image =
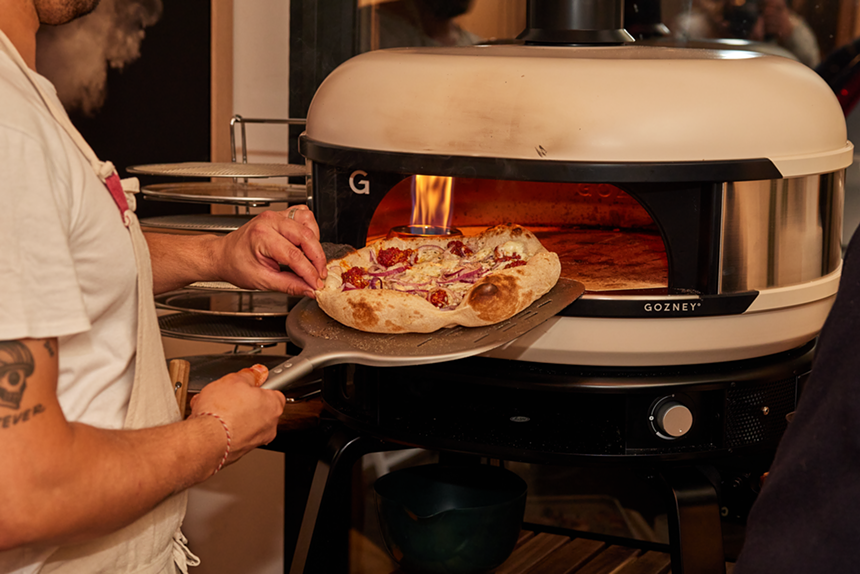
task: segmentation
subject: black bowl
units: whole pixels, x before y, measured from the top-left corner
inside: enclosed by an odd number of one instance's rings
[[[476,574],[490,571],[502,564],[512,553],[520,532],[525,510],[527,485],[520,477],[504,468],[486,465],[450,466],[432,464],[407,468],[389,473],[379,478],[375,484],[377,506],[383,537],[389,553],[405,572],[425,574]]]

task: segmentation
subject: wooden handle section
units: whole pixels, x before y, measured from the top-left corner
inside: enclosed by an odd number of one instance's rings
[[[172,384],[174,385],[175,395],[180,412],[185,417],[190,369],[190,365],[189,361],[181,359],[174,359],[169,362],[169,373]]]

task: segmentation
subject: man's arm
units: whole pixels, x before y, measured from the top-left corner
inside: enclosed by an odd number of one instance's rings
[[[326,275],[325,256],[319,241],[319,230],[312,213],[306,206],[297,206],[281,212],[269,211],[262,213],[239,229],[225,236],[205,235],[178,235],[162,233],[146,233],[152,261],[155,294],[183,287],[195,281],[223,280],[244,288],[284,292],[296,295],[313,296],[313,290],[321,288]],[[290,272],[281,271],[280,265],[289,266]]]
[[[60,544],[84,541],[119,529],[146,513],[164,499],[210,477],[221,461],[228,445],[225,431],[218,418],[200,413],[213,412],[226,422],[233,437],[228,465],[258,445],[272,441],[285,402],[282,394],[257,388],[267,377],[265,368],[246,369],[213,382],[192,400],[192,414],[187,420],[169,425],[139,430],[106,430],[66,421],[57,398],[58,349],[56,339],[0,341],[0,463],[0,551],[34,543]]]

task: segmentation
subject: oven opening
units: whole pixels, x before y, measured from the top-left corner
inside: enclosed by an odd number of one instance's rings
[[[642,291],[664,293],[668,290],[668,264],[666,248],[658,228],[649,214],[633,197],[616,186],[604,183],[561,183],[465,178],[437,178],[450,180],[450,193],[446,200],[444,194],[434,191],[439,200],[427,203],[427,193],[421,194],[414,206],[415,187],[422,189],[421,176],[411,176],[396,184],[380,202],[371,220],[366,240],[370,243],[405,230],[421,232],[421,226],[431,226],[433,235],[461,233],[466,236],[476,235],[488,227],[507,222],[519,224],[531,230],[548,250],[556,252],[561,260],[562,276],[583,282],[589,292]]]

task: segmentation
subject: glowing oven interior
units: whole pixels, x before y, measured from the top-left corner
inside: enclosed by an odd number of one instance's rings
[[[371,220],[367,236],[368,243],[387,237],[392,229],[410,225],[420,228],[445,229],[455,228],[467,236],[474,235],[493,225],[508,222],[520,224],[534,232],[546,248],[559,254],[562,266],[562,275],[583,282],[588,291],[651,290],[666,291],[668,287],[668,261],[663,239],[651,216],[635,199],[618,187],[610,184],[566,183],[415,176],[406,178],[391,189],[378,206]]]

